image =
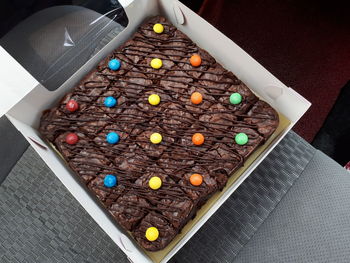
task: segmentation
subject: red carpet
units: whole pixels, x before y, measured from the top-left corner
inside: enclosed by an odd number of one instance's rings
[[[272,0],[259,1],[255,0],[206,0],[199,11],[202,16],[234,41],[283,82],[297,91],[313,103],[312,107],[293,129],[310,142],[322,125],[337,97],[340,90],[350,78],[350,13],[346,3],[334,1]]]

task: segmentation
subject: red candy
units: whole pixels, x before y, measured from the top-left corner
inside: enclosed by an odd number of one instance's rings
[[[74,100],[72,99],[68,101],[66,105],[66,109],[71,112],[75,112],[79,107],[78,103]]]
[[[79,140],[78,136],[74,133],[69,133],[68,135],[67,133],[66,139],[66,143],[72,145],[76,144]]]

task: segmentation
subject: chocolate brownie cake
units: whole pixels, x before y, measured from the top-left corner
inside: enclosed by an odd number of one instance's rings
[[[131,234],[144,249],[151,251],[160,250],[167,246],[212,194],[222,189],[233,172],[243,165],[246,158],[260,145],[264,143],[277,128],[279,121],[278,115],[273,108],[253,94],[233,73],[226,70],[212,57],[162,17],[154,17],[141,26],[132,38],[106,58],[69,93],[64,96],[58,106],[44,112],[41,119],[40,132],[60,153],[75,173],[118,223]]]

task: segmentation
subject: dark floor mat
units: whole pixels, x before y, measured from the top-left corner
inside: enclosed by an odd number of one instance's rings
[[[316,148],[317,148],[325,153],[336,161],[343,166],[350,160],[350,80],[342,89],[340,94],[336,102],[331,111],[327,117],[325,123],[317,134],[312,144]]]

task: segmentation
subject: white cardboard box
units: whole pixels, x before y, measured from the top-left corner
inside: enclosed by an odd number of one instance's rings
[[[41,139],[37,129],[39,124],[39,120],[43,110],[51,107],[86,74],[114,49],[129,39],[145,18],[156,15],[163,15],[201,47],[208,51],[215,59],[227,69],[232,71],[256,93],[291,121],[289,125],[225,193],[200,220],[160,262],[167,262],[192,236],[224,202],[278,143],[301,117],[311,104],[292,89],[287,87],[234,43],[208,23],[177,0],[120,0],[129,19],[129,23],[125,30],[108,44],[60,87],[56,90],[51,92],[46,89],[36,80],[0,46],[0,86],[2,93],[0,100],[0,116],[6,113],[7,117],[22,134],[60,180],[99,225],[123,251],[132,262],[152,262],[150,258],[127,236],[116,226],[97,203],[90,196],[75,178],[71,171],[58,155]],[[47,149],[40,146],[45,144]]]

